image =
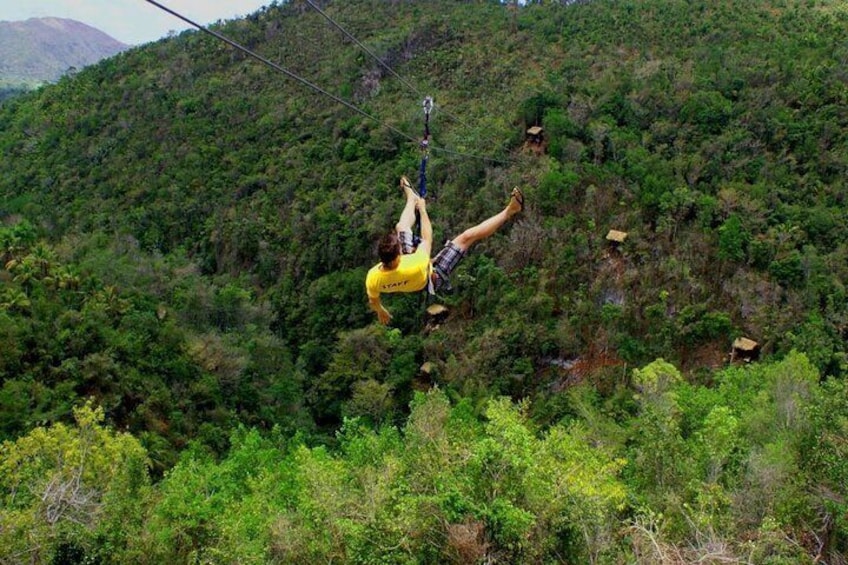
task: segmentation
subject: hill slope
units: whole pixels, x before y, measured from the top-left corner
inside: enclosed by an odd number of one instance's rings
[[[846,14],[827,2],[816,8],[784,7],[772,2],[730,3],[715,7],[670,1],[614,7],[602,1],[561,8],[528,5],[516,18],[502,5],[460,6],[376,5],[389,28],[336,4],[330,12],[394,66],[434,96],[445,112],[434,115],[433,195],[437,237],[446,237],[498,209],[511,184],[528,184],[531,209],[509,236],[483,245],[526,298],[540,291],[569,338],[528,351],[530,359],[578,355],[592,344],[636,361],[663,355],[685,362],[728,352],[731,335],[747,334],[773,352],[823,337],[814,327],[824,323],[822,370],[839,371],[846,310],[835,297],[844,285],[846,119],[838,31]],[[423,126],[419,98],[314,13],[288,4],[229,25],[222,31],[306,78],[357,103],[380,120],[367,119],[206,36],[193,33],[115,58],[3,114],[3,147],[14,161],[0,188],[8,198],[29,202],[30,213],[47,214],[52,236],[103,229],[132,235],[143,249],[166,254],[181,247],[208,273],[250,273],[262,289],[290,283],[301,294],[322,277],[336,277],[370,263],[373,237],[394,222],[397,177],[417,170],[416,139]],[[549,154],[537,159],[520,151],[526,126],[545,125]],[[624,256],[609,256],[603,236],[610,227],[630,232]],[[347,320],[365,321],[358,288],[342,300],[357,304],[330,327],[348,329]],[[301,326],[301,314],[280,310],[282,327]],[[812,334],[802,338],[795,330],[807,324]],[[601,306],[616,315],[604,322]],[[522,278],[530,266],[538,280]],[[464,298],[478,302],[479,288]],[[406,140],[385,125],[409,134]]]
[[[529,369],[506,390],[560,359],[640,363],[661,355],[689,368],[722,365],[735,335],[753,337],[767,354],[799,347],[814,351],[818,368],[832,374],[844,372],[846,215],[844,186],[846,118],[838,32],[846,14],[827,2],[810,9],[762,2],[694,6],[672,0],[641,5],[596,2],[560,8],[533,5],[514,13],[497,3],[472,6],[365,3],[393,24],[385,27],[345,6],[333,5],[330,12],[389,63],[436,97],[431,186],[437,239],[447,237],[499,209],[511,185],[526,186],[531,208],[512,229],[483,244],[466,264],[476,283],[458,285],[457,312],[446,342],[468,353],[476,372],[499,374],[518,358]],[[276,330],[297,353],[309,344],[327,352],[340,332],[369,322],[358,278],[372,260],[372,242],[398,215],[396,179],[417,169],[416,138],[423,126],[419,98],[312,11],[286,4],[224,26],[222,32],[320,86],[352,100],[377,120],[367,119],[203,34],[191,33],[120,55],[3,112],[1,146],[12,161],[0,184],[9,213],[24,213],[52,238],[103,231],[129,237],[145,252],[168,255],[180,249],[206,274],[236,276],[274,304]],[[521,152],[524,129],[538,122],[546,127],[547,155]],[[398,300],[397,323],[407,332],[420,326],[414,304]],[[611,251],[603,238],[610,227],[631,233],[621,253]],[[481,358],[485,340],[495,340],[501,361]],[[327,310],[328,293],[339,306]],[[324,372],[322,361],[309,371]]]
[[[324,3],[325,11],[416,88],[399,80],[303,2],[284,2],[214,29],[353,105],[361,114],[202,33],[188,32],[111,58],[0,107],[0,381],[0,436],[7,473],[0,473],[0,494],[7,493],[0,536],[8,554],[79,561],[182,562],[190,560],[316,562],[678,562],[837,563],[847,551],[848,317],[848,46],[843,39],[848,17],[843,2],[628,0],[510,5],[494,2],[356,0]],[[424,296],[388,296],[392,328],[376,325],[362,286],[377,237],[396,222],[402,203],[397,177],[417,174],[424,93],[434,96],[428,206],[440,242],[501,208],[513,185],[525,187],[527,210],[506,229],[475,248],[454,275],[455,292],[437,297],[451,309],[437,324],[423,317]],[[730,365],[730,346],[739,335],[758,341],[761,363]],[[91,407],[76,412],[77,426],[61,426],[88,397],[104,408],[110,426],[133,435],[108,433]],[[529,147],[524,132],[531,125],[544,126],[544,146]],[[605,239],[610,228],[629,234],[617,247]]]
[[[20,83],[36,84],[56,81],[71,68],[79,69],[122,51],[129,47],[93,27],[74,20],[58,18],[32,18],[25,21],[0,21],[0,82],[9,84]]]

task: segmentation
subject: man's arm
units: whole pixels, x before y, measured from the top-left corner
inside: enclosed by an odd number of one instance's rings
[[[377,314],[379,322],[385,325],[388,324],[389,320],[391,319],[391,315],[387,309],[381,304],[381,300],[379,295],[375,297],[369,296],[369,305],[372,310]]]

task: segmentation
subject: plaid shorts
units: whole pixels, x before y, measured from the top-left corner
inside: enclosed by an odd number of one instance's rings
[[[449,280],[449,276],[465,255],[465,252],[458,247],[453,241],[449,240],[432,261],[433,270],[434,272],[432,293],[444,287],[448,290],[451,288]]]
[[[433,294],[442,288],[450,289],[449,276],[466,254],[453,241],[448,240],[444,246],[431,262],[433,270],[433,274],[430,283],[427,288],[430,293]],[[415,248],[412,231],[399,231],[398,234],[403,254],[409,254],[413,252]]]
[[[397,231],[402,250],[402,254],[409,254],[413,253],[416,246],[414,241],[412,231]]]

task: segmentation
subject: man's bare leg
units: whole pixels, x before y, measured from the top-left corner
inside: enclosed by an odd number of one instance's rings
[[[413,190],[406,176],[402,176],[400,180],[400,185],[405,194],[406,200],[405,205],[398,222],[395,227],[398,232],[405,231],[411,232],[416,219],[415,214],[416,204],[419,198],[418,194]]]
[[[523,208],[523,194],[518,188],[514,188],[507,206],[501,212],[468,229],[452,240],[462,251],[467,251],[474,243],[487,238],[492,235],[516,214],[520,212]]]

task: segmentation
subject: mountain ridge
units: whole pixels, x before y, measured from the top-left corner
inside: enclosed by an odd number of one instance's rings
[[[0,21],[0,82],[11,83],[36,84],[56,81],[70,69],[79,69],[120,52],[130,47],[99,30],[77,20],[54,17],[43,17],[17,21]]]

